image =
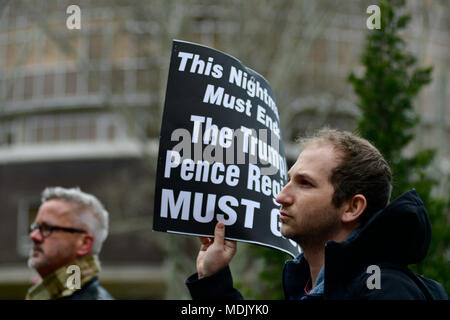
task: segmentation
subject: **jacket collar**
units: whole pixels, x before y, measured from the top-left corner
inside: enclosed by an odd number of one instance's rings
[[[285,263],[283,271],[283,290],[284,288],[285,299],[290,300],[298,300],[302,298],[305,294],[304,289],[307,283],[310,278],[310,272],[309,265],[302,253],[293,260],[290,260]]]
[[[90,281],[100,272],[100,264],[97,255],[91,255],[76,260],[67,265],[60,268],[51,274],[44,278],[41,282],[30,288],[26,296],[26,300],[40,300],[57,299],[71,295]],[[69,278],[75,274],[73,270],[67,269],[73,265],[78,266],[80,270],[80,288],[72,287],[68,286],[68,282],[71,284],[76,284]]]

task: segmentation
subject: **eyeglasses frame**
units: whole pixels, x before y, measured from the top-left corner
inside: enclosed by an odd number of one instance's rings
[[[30,226],[29,230],[29,234],[30,234],[37,229],[39,229],[39,231],[42,237],[45,238],[49,237],[54,231],[60,231],[72,233],[88,233],[84,230],[74,228],[58,226],[45,222],[41,223],[43,224],[34,223]],[[44,233],[49,233],[45,236]],[[43,231],[44,227],[46,230]]]

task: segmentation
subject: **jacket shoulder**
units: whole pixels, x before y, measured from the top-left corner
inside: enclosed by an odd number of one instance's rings
[[[70,296],[63,298],[65,300],[115,300],[111,295],[106,289],[101,286],[97,278],[95,278],[89,282],[79,290]]]
[[[349,282],[349,291],[351,299],[372,300],[426,300],[426,296],[410,276],[401,270],[389,268],[380,268],[380,274],[373,273],[361,272]]]
[[[448,300],[448,296],[443,286],[438,282],[432,279],[427,278],[421,275],[417,275],[417,278],[420,280],[430,293],[432,299],[437,300]]]

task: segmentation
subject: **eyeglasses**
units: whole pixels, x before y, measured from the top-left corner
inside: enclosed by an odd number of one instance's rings
[[[29,229],[29,234],[30,234],[38,228],[40,233],[43,238],[49,237],[48,236],[54,231],[60,231],[72,233],[86,233],[86,231],[79,229],[64,227],[56,226],[45,222],[40,224],[36,223],[32,224]]]

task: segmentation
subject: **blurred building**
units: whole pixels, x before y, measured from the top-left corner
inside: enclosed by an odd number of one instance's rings
[[[66,25],[68,1],[33,1],[38,7],[30,6],[30,2],[10,1],[0,10],[0,202],[2,206],[0,217],[0,298],[22,298],[31,276],[25,264],[30,244],[26,230],[34,219],[40,203],[40,194],[45,187],[59,185],[67,187],[80,186],[82,190],[96,194],[105,204],[111,215],[110,233],[101,255],[104,268],[100,278],[115,296],[123,298],[160,298],[164,296],[165,285],[162,267],[162,253],[152,239],[151,222],[152,199],[144,196],[151,195],[151,187],[140,195],[147,204],[147,212],[135,212],[130,203],[133,199],[116,199],[139,193],[130,179],[137,175],[147,176],[150,187],[152,174],[141,173],[146,170],[142,158],[145,153],[148,159],[154,158],[157,150],[158,116],[151,118],[150,106],[152,102],[151,81],[159,81],[154,59],[144,57],[121,32],[128,19],[132,22],[131,9],[124,8],[92,7],[87,11],[82,3],[82,30],[67,30]],[[9,290],[1,290],[3,286]]]
[[[111,214],[110,234],[100,257],[105,268],[100,280],[117,298],[162,298],[167,296],[169,275],[165,262],[171,255],[164,243],[165,235],[152,233],[153,193],[159,132],[172,39],[180,39],[209,45],[233,55],[266,77],[273,86],[281,112],[281,123],[289,158],[294,160],[299,150],[292,142],[300,134],[326,124],[345,129],[353,129],[358,113],[351,87],[346,81],[349,72],[358,69],[366,29],[366,8],[374,1],[275,1],[262,7],[258,1],[143,1],[38,0],[34,1],[0,1],[0,298],[23,298],[32,274],[25,266],[30,243],[27,237],[27,228],[33,220],[40,202],[40,192],[47,186],[77,186],[100,197]],[[424,89],[416,104],[422,116],[418,137],[410,147],[410,151],[434,146],[440,151],[431,173],[441,180],[441,194],[448,190],[450,121],[450,5],[447,1],[408,1],[408,9],[414,16],[405,36],[410,48],[424,65],[434,65],[433,82]],[[68,30],[66,7],[75,3],[81,7],[81,30]]]

